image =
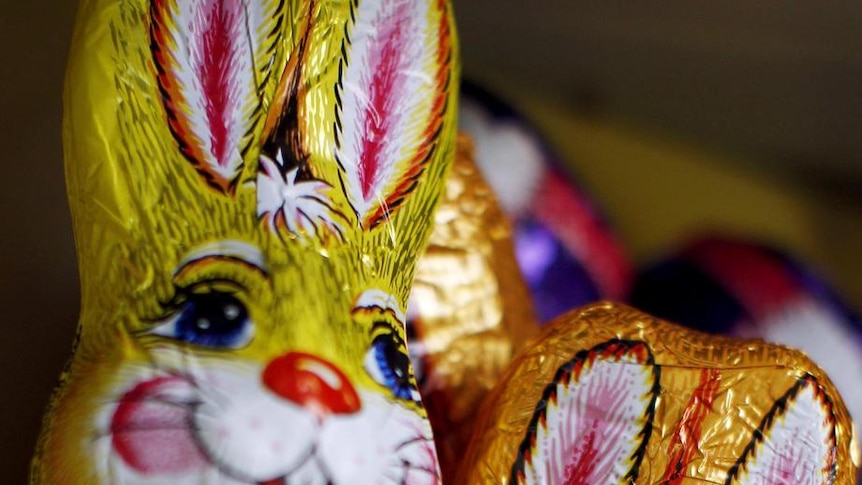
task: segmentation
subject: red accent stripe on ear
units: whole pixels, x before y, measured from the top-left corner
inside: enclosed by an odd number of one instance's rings
[[[151,40],[158,81],[171,130],[178,142],[182,152],[209,184],[225,192],[232,192],[242,166],[249,140],[243,141],[256,119],[255,113],[258,104],[253,63],[254,59],[249,34],[249,24],[243,3],[238,0],[154,0],[151,9]]]
[[[362,157],[359,161],[358,174],[362,199],[368,201],[374,196],[375,180],[380,178],[386,162],[384,152],[390,141],[385,138],[391,130],[395,112],[398,108],[393,101],[404,98],[405,88],[397,83],[404,74],[403,70],[408,67],[409,61],[400,49],[408,40],[405,34],[405,23],[409,21],[407,5],[402,3],[390,13],[392,21],[380,22],[378,35],[380,44],[379,51],[371,50],[366,61],[375,68],[368,83],[368,100],[360,115],[362,122],[361,149]]]
[[[342,74],[337,87],[336,157],[342,170],[342,181],[346,195],[362,226],[369,228],[388,218],[415,186],[419,177],[432,157],[443,120],[448,98],[452,42],[448,14],[445,4],[414,1],[390,0],[360,2],[353,13],[356,20],[348,29],[350,38],[345,40],[340,67]]]
[[[418,150],[410,164],[408,170],[403,174],[399,183],[387,197],[386,204],[379,206],[377,210],[366,219],[366,227],[372,227],[383,221],[403,200],[413,188],[430,160],[437,145],[437,137],[442,126],[445,113],[450,75],[451,35],[448,16],[442,15],[439,24],[439,41],[436,59],[437,70],[433,83],[437,87],[435,99],[431,105],[430,115],[427,126],[420,138],[424,141],[419,145]],[[438,2],[438,8],[444,9],[446,5],[442,2]]]
[[[201,76],[202,91],[206,100],[206,117],[212,133],[211,144],[217,163],[224,168],[229,163],[231,145],[226,121],[232,114],[231,107],[236,104],[235,93],[230,89],[236,75],[231,69],[236,55],[242,55],[236,40],[237,34],[236,29],[242,14],[238,10],[239,2],[224,2],[214,1],[209,3],[209,12],[201,12],[201,22],[204,32],[194,50],[200,52],[203,58]],[[230,7],[224,3],[234,3]]]
[[[686,468],[700,452],[701,429],[706,416],[712,411],[712,407],[720,387],[721,379],[720,371],[714,368],[701,370],[700,382],[683,411],[683,414],[675,429],[672,440],[667,450],[669,462],[661,483],[669,485],[680,485],[684,479],[690,477],[686,473]]]

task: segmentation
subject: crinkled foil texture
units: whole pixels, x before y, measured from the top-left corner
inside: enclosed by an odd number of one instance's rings
[[[560,316],[517,358],[479,412],[474,437],[455,484],[556,483],[727,483],[812,483],[853,484],[859,464],[859,451],[854,428],[843,402],[828,377],[804,353],[758,340],[739,340],[696,332],[652,317],[620,304],[598,303]],[[783,466],[794,469],[797,475],[781,476]],[[573,405],[582,397],[586,406]],[[564,481],[577,476],[581,482]],[[626,425],[626,415],[635,417]],[[578,387],[576,394],[566,391]]]
[[[46,415],[32,465],[31,484],[248,483],[439,483],[432,432],[411,374],[405,341],[406,305],[417,260],[431,231],[434,210],[455,150],[459,50],[452,9],[449,1],[82,0],[72,41],[64,95],[65,170],[81,274],[80,338]]]
[[[412,323],[415,340],[410,343],[416,369],[420,369],[420,383],[424,401],[432,422],[445,481],[451,477],[465,450],[480,402],[494,386],[514,355],[536,333],[538,328],[530,298],[515,259],[509,222],[502,212],[495,196],[474,163],[472,142],[462,135],[458,141],[457,155],[435,217],[435,224],[426,253],[420,258],[410,302]]]

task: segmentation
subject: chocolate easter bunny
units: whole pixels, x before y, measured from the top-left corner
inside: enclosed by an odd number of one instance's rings
[[[513,362],[479,412],[473,439],[454,484],[676,484],[718,483],[727,485],[854,484],[860,458],[856,432],[842,399],[826,374],[801,352],[765,342],[707,335],[661,320],[622,305],[601,302],[567,313],[555,320]]]
[[[416,259],[426,241],[439,192],[454,151],[457,45],[449,3],[438,0],[319,1],[241,0],[84,0],[81,5],[66,83],[66,171],[81,271],[82,307],[76,349],[48,413],[32,470],[33,484],[255,484],[440,483],[433,438],[405,350],[405,310]]]

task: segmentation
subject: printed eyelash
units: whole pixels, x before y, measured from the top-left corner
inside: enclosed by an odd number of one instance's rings
[[[238,349],[249,343],[254,334],[254,325],[247,307],[232,280],[208,280],[197,284],[175,288],[175,294],[164,306],[164,317],[151,323],[144,333],[175,340],[202,347],[217,349]],[[226,282],[229,288],[224,288]]]
[[[406,345],[404,340],[391,323],[385,320],[375,320],[370,331],[372,339],[365,363],[366,369],[375,381],[384,386],[389,388],[395,398],[408,401],[418,401],[418,391],[410,375],[408,355]]]
[[[404,340],[397,331],[395,326],[388,321],[384,320],[375,320],[370,331],[371,340],[381,335],[390,334],[392,338],[398,345],[400,349],[406,349],[406,344]]]
[[[184,285],[174,284],[172,295],[165,300],[160,300],[158,304],[161,311],[158,315],[151,317],[144,318],[143,320],[151,325],[155,325],[180,311],[191,295],[213,291],[217,290],[230,295],[235,295],[246,290],[245,286],[236,282],[232,279],[224,278],[208,278],[208,279]],[[205,292],[200,290],[205,288]]]

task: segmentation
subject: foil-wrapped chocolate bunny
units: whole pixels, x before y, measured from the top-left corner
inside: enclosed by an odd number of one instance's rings
[[[405,311],[415,263],[429,234],[434,208],[454,153],[458,55],[451,7],[446,1],[82,0],[65,90],[66,172],[81,271],[82,302],[79,341],[48,414],[33,467],[33,484],[144,484],[167,483],[258,484],[439,483],[439,469],[430,427],[405,349]]]

